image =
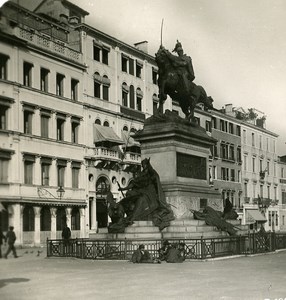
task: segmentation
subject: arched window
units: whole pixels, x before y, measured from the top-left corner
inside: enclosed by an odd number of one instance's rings
[[[76,207],[72,209],[71,218],[71,230],[80,230],[80,215],[79,208],[76,208]]]
[[[103,100],[107,100],[108,102],[109,98],[109,93],[110,81],[109,79],[105,74],[102,79],[103,93]]]
[[[136,93],[136,110],[141,111],[142,111],[142,103],[143,93],[140,88],[137,88]]]
[[[34,214],[34,210],[32,206],[30,206],[26,205],[23,211],[23,231],[34,231],[34,222],[35,218]]]
[[[40,224],[40,230],[43,231],[50,231],[51,229],[51,217],[50,208],[46,206],[45,206],[41,209]]]
[[[132,133],[136,133],[138,131],[134,128],[131,128],[130,132]]]
[[[128,107],[128,95],[129,89],[126,83],[124,82],[122,85],[122,105],[126,107]]]
[[[108,121],[104,121],[103,127],[104,126],[105,127],[109,127],[109,122]]]
[[[153,114],[156,114],[158,109],[159,97],[158,98],[157,94],[154,93],[152,97],[153,103]]]
[[[129,95],[130,103],[130,108],[134,109],[135,107],[135,94],[134,87],[132,84],[130,87],[130,97]]]
[[[107,193],[110,191],[110,184],[108,179],[107,178],[102,176],[97,180],[96,185],[96,219],[98,224],[98,228],[103,228],[107,227],[108,223],[108,210],[106,198]]]
[[[101,123],[100,119],[96,119],[95,122],[95,124],[101,125]]]
[[[128,131],[128,126],[125,125],[123,128],[123,131]]]
[[[94,97],[100,98],[101,96],[100,89],[101,91],[101,83],[102,79],[99,73],[97,72],[95,72],[93,77],[94,79]]]
[[[63,230],[63,229],[65,225],[67,220],[66,217],[66,213],[65,208],[62,207],[57,209],[56,225],[57,231],[59,231]]]
[[[102,176],[102,177],[99,178],[96,183],[96,189],[97,197],[104,197],[110,190],[110,184],[107,178]]]

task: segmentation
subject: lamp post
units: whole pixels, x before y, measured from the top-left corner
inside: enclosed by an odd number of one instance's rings
[[[64,197],[65,191],[61,185],[57,190],[56,192],[57,192],[58,197],[60,200]]]

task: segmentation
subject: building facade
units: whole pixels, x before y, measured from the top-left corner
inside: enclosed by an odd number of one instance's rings
[[[7,231],[8,225],[14,225],[18,244],[42,244],[49,238],[60,238],[62,229],[65,223],[72,229],[72,237],[86,237],[106,230],[109,220],[106,196],[110,191],[118,202],[124,195],[118,192],[118,186],[125,187],[141,166],[140,144],[132,138],[132,134],[143,128],[144,120],[156,112],[158,104],[157,68],[154,57],[148,54],[148,43],[144,41],[131,46],[86,24],[85,17],[89,13],[67,1],[56,0],[49,6],[45,0],[32,12],[9,1],[1,8],[0,23],[0,139],[0,201],[5,209],[0,212],[2,229]],[[208,134],[218,140],[217,146],[209,152],[209,183],[221,192],[222,199],[229,198],[246,224],[247,204],[253,209],[258,207],[258,198],[267,199],[269,206],[261,205],[267,219],[267,230],[277,230],[279,226],[279,212],[275,204],[278,196],[278,184],[276,144],[277,135],[257,126],[237,118],[233,109],[229,106],[224,110],[205,111],[199,108],[195,112],[199,125],[205,128]],[[178,104],[168,99],[163,108],[172,110],[183,116]]]

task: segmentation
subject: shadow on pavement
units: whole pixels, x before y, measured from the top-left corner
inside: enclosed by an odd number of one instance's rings
[[[30,279],[24,278],[9,278],[7,279],[1,279],[0,282],[0,288],[2,288],[9,284],[10,283],[18,283],[30,281]]]

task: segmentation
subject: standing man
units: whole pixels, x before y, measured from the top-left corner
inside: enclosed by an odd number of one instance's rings
[[[66,223],[65,225],[62,232],[62,236],[64,247],[64,254],[69,254],[70,249],[70,245],[71,231],[69,227],[68,227]]]
[[[0,226],[0,258],[2,258],[2,251],[1,247],[2,249],[3,240],[3,238],[6,243],[6,238],[2,231],[2,229]]]
[[[6,236],[6,240],[8,243],[8,249],[4,257],[7,259],[7,257],[11,251],[12,251],[15,258],[18,258],[14,244],[16,240],[16,236],[14,231],[14,227],[12,226],[10,226]]]

